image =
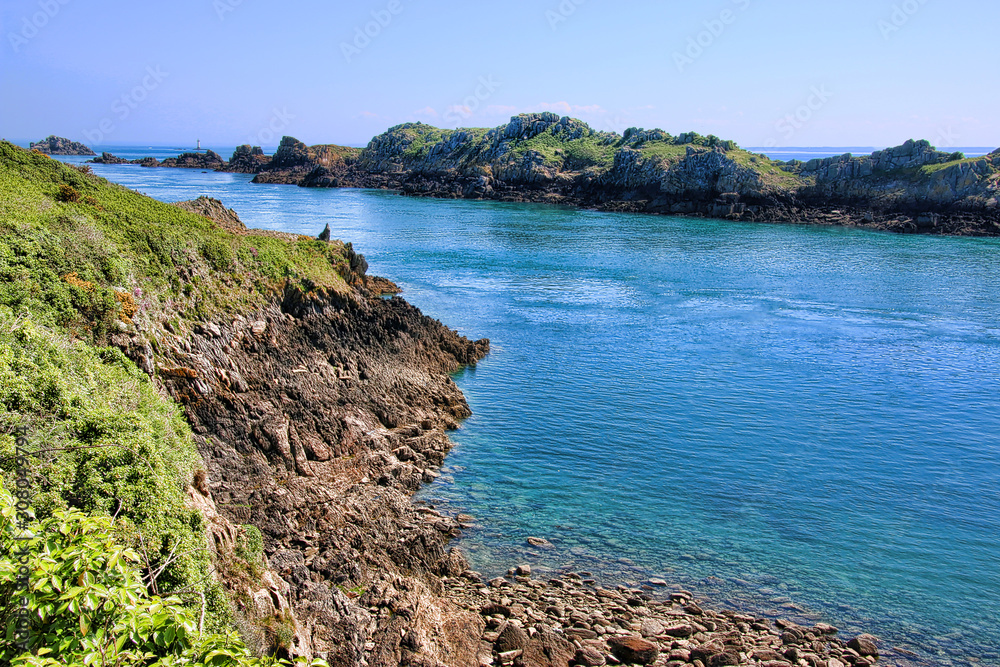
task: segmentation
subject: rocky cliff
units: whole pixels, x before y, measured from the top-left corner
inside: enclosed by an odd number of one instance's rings
[[[38,142],[31,142],[29,148],[50,155],[85,155],[89,156],[96,155],[94,151],[82,143],[72,141],[66,138],[49,135],[48,137]]]
[[[264,534],[266,556],[278,590],[286,587],[286,597],[247,605],[243,612],[267,617],[286,603],[296,628],[288,653],[323,656],[333,665],[384,665],[432,663],[473,664],[448,658],[456,651],[476,651],[483,620],[443,598],[439,575],[454,566],[444,544],[458,530],[458,521],[410,505],[409,496],[421,483],[431,480],[450,446],[445,433],[470,411],[447,373],[486,354],[488,343],[465,340],[402,301],[367,298],[362,290],[345,295],[289,289],[281,299],[260,310],[157,339],[156,371],[168,391],[184,405],[208,466],[206,493],[220,515],[233,524],[255,524]],[[419,648],[405,642],[407,632],[425,637]]]
[[[596,131],[581,121],[548,113],[518,115],[499,128],[444,130],[417,122],[397,126],[374,138],[368,146],[330,175],[329,168],[311,159],[308,148],[287,137],[283,142],[296,146],[294,170],[277,164],[265,166],[254,182],[284,182],[316,187],[355,186],[393,188],[409,195],[565,203],[608,210],[693,215],[739,220],[858,225],[900,231],[993,235],[1000,233],[1000,151],[982,158],[966,159],[960,154],[935,151],[927,141],[914,141],[867,156],[843,156],[805,163],[776,161],[741,149],[733,142],[689,132],[675,137],[664,131],[631,128],[623,134]]]
[[[121,346],[155,371],[168,391],[185,406],[209,474],[188,493],[207,518],[212,541],[223,553],[238,525],[252,524],[263,531],[268,570],[259,582],[245,589],[242,613],[263,628],[262,619],[285,618],[290,634],[281,654],[323,657],[336,667],[478,667],[482,665],[542,667],[615,664],[736,665],[808,665],[865,667],[875,663],[880,651],[870,636],[841,640],[832,626],[703,609],[691,593],[653,579],[638,587],[603,588],[587,574],[564,570],[534,580],[529,566],[513,568],[509,577],[485,581],[448,542],[471,517],[452,517],[410,502],[409,496],[423,484],[433,480],[451,445],[446,434],[469,414],[468,405],[447,373],[486,354],[488,342],[463,339],[403,301],[372,298],[362,288],[346,294],[288,288],[281,299],[257,311],[158,336],[152,357],[126,343]],[[273,651],[275,642],[263,631],[258,646]],[[534,539],[528,548],[545,548],[545,540]]]

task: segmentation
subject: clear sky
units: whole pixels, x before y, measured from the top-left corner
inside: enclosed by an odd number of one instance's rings
[[[706,2],[603,0],[509,0],[502,2],[431,0],[6,0],[0,6],[2,41],[0,45],[0,136],[13,140],[40,139],[51,133],[92,144],[191,144],[199,137],[205,145],[276,144],[283,133],[310,143],[362,144],[394,124],[418,120],[443,127],[499,125],[515,113],[548,110],[582,119],[599,129],[661,128],[675,134],[691,130],[732,139],[745,146],[887,146],[922,137],[939,146],[1000,146],[999,3],[993,0],[717,0]]]

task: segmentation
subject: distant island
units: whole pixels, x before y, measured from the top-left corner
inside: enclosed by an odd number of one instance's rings
[[[1000,149],[980,159],[936,150],[926,141],[908,141],[902,145],[863,156],[845,155],[806,162],[776,160],[740,148],[735,142],[690,132],[674,136],[662,130],[627,129],[623,134],[595,131],[582,121],[547,113],[518,115],[499,128],[446,130],[419,123],[401,124],[374,138],[365,149],[326,145],[308,147],[286,136],[271,160],[254,179],[257,183],[294,183],[308,187],[374,187],[396,189],[407,195],[558,203],[615,211],[688,215],[749,221],[853,225],[903,232],[975,235],[1000,235]]]
[[[365,149],[328,144],[310,146],[292,137],[284,136],[275,154],[268,158],[258,146],[240,145],[228,162],[215,153],[187,153],[161,162],[151,157],[128,161],[146,166],[185,167],[254,174],[253,183],[296,184],[305,187],[358,187],[392,189],[412,196],[554,203],[614,211],[696,216],[745,221],[860,226],[896,232],[991,236],[1000,235],[1000,148],[983,157],[967,158],[960,152],[937,151],[927,140],[910,140],[899,146],[860,156],[848,154],[805,162],[777,160],[740,148],[735,142],[689,132],[675,136],[660,129],[629,128],[623,134],[595,130],[582,121],[546,112],[517,115],[497,128],[442,129],[418,122],[398,125],[372,139]],[[93,162],[122,162],[108,153]]]
[[[84,144],[53,135],[50,135],[41,141],[30,143],[29,150],[36,150],[49,155],[95,155],[95,152]]]

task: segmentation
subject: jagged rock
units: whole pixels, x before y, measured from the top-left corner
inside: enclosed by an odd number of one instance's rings
[[[194,200],[178,202],[173,205],[188,211],[208,218],[224,229],[232,233],[239,234],[247,234],[247,228],[241,220],[235,210],[226,208],[221,201],[205,196],[201,196]]]
[[[465,340],[403,301],[370,298],[357,289],[341,294],[316,290],[309,294],[291,287],[260,311],[200,324],[181,346],[162,347],[157,353],[157,367],[191,372],[158,374],[159,382],[184,405],[195,432],[221,516],[234,525],[252,523],[262,531],[270,570],[288,584],[288,610],[296,619],[295,655],[325,656],[331,665],[356,667],[364,657],[370,664],[399,664],[403,652],[448,664],[472,664],[484,626],[477,607],[466,611],[439,597],[443,589],[437,572],[459,573],[468,567],[459,554],[445,551],[452,520],[423,521],[408,497],[423,479],[389,475],[388,487],[377,488],[372,481],[391,468],[390,452],[404,446],[425,459],[440,462],[450,445],[443,431],[421,431],[416,425],[428,419],[435,424],[469,415],[468,405],[447,373],[484,355],[489,343]],[[368,607],[382,605],[395,610],[393,618],[371,615]],[[266,601],[257,588],[250,597],[262,609]],[[234,538],[220,531],[220,540],[230,544]],[[207,391],[193,389],[199,381]]]
[[[292,137],[284,136],[281,141],[274,155],[260,169],[252,182],[257,183],[290,183],[326,187],[372,186],[359,177],[357,173],[351,170],[361,149],[332,145],[320,145],[311,147]]]
[[[324,229],[318,236],[318,240],[329,242],[331,237],[331,232],[328,222]]]
[[[268,162],[270,158],[264,154],[261,146],[252,146],[244,144],[236,148],[229,161],[224,171],[235,173],[258,174]]]

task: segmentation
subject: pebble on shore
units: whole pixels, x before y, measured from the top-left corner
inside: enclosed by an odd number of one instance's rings
[[[478,610],[486,622],[479,662],[483,665],[507,665],[515,667],[580,665],[586,667],[623,664],[658,665],[665,667],[723,667],[729,665],[760,665],[768,667],[867,667],[877,662],[879,653],[875,637],[863,634],[848,641],[837,637],[838,629],[824,622],[805,627],[786,620],[776,621],[728,610],[712,611],[697,604],[691,591],[673,590],[659,599],[646,590],[623,586],[607,589],[587,584],[580,574],[568,572],[547,581],[530,578],[531,568],[524,564],[511,569],[509,578],[493,578],[485,588],[479,575],[471,571],[444,579],[447,596],[466,609]],[[649,580],[654,586],[666,586],[658,580]]]

